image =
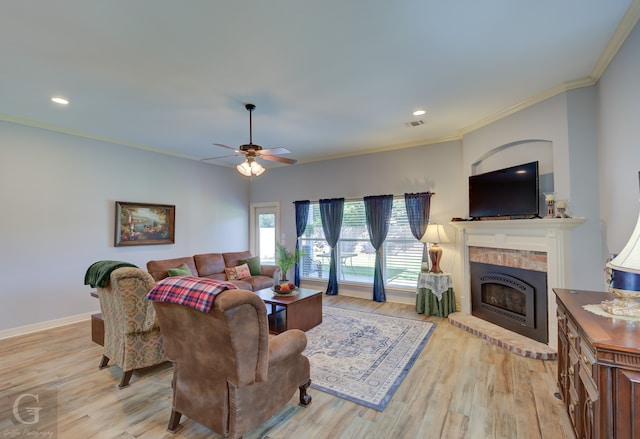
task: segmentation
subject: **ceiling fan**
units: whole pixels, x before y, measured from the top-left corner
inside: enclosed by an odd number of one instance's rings
[[[265,160],[273,161],[288,164],[295,164],[298,160],[277,156],[290,153],[290,151],[283,147],[276,148],[264,149],[263,147],[252,142],[252,113],[255,108],[254,104],[246,103],[245,108],[249,111],[250,119],[250,140],[248,144],[244,144],[237,148],[217,143],[212,144],[214,145],[233,150],[235,154],[214,157],[202,159],[204,161],[240,156],[246,156],[246,161],[237,166],[238,171],[244,175],[248,176],[255,175],[259,175],[263,173],[264,169],[255,159],[258,157]]]

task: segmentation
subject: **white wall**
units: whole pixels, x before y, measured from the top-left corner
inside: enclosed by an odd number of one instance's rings
[[[610,64],[599,82],[599,159],[601,216],[605,227],[604,244],[607,253],[618,253],[629,239],[637,220],[640,209],[639,199],[638,174],[640,168],[640,24],[636,26]]]
[[[1,243],[0,260],[0,330],[19,327],[81,314],[100,309],[97,300],[89,297],[90,287],[84,285],[84,275],[89,265],[97,260],[108,259],[129,261],[146,270],[146,261],[217,251],[248,250],[248,182],[234,170],[8,122],[0,122],[0,143],[2,151],[0,163],[0,192],[2,211],[0,218]],[[176,222],[175,245],[114,247],[115,201],[127,201],[176,205]]]

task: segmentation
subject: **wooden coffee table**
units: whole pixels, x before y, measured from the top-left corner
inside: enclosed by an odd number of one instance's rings
[[[267,288],[254,292],[259,295],[268,306],[271,306],[271,313],[269,319],[270,332],[275,333],[279,333],[291,329],[298,329],[306,331],[318,325],[322,322],[322,291],[300,288],[296,289],[297,295],[277,295],[271,288]]]

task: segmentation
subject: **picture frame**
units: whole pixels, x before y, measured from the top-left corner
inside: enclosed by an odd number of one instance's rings
[[[115,203],[115,229],[114,244],[116,247],[129,246],[173,244],[175,240],[175,205],[154,204],[117,201]]]

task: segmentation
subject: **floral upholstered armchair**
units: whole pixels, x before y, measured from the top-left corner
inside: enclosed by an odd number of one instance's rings
[[[123,374],[119,387],[127,387],[134,370],[152,366],[166,361],[163,342],[153,306],[146,296],[155,283],[150,274],[138,268],[127,267],[117,269],[111,272],[108,283],[102,287],[98,286],[97,290],[105,329],[104,352],[100,364],[100,369],[107,367],[110,359],[123,369]]]

